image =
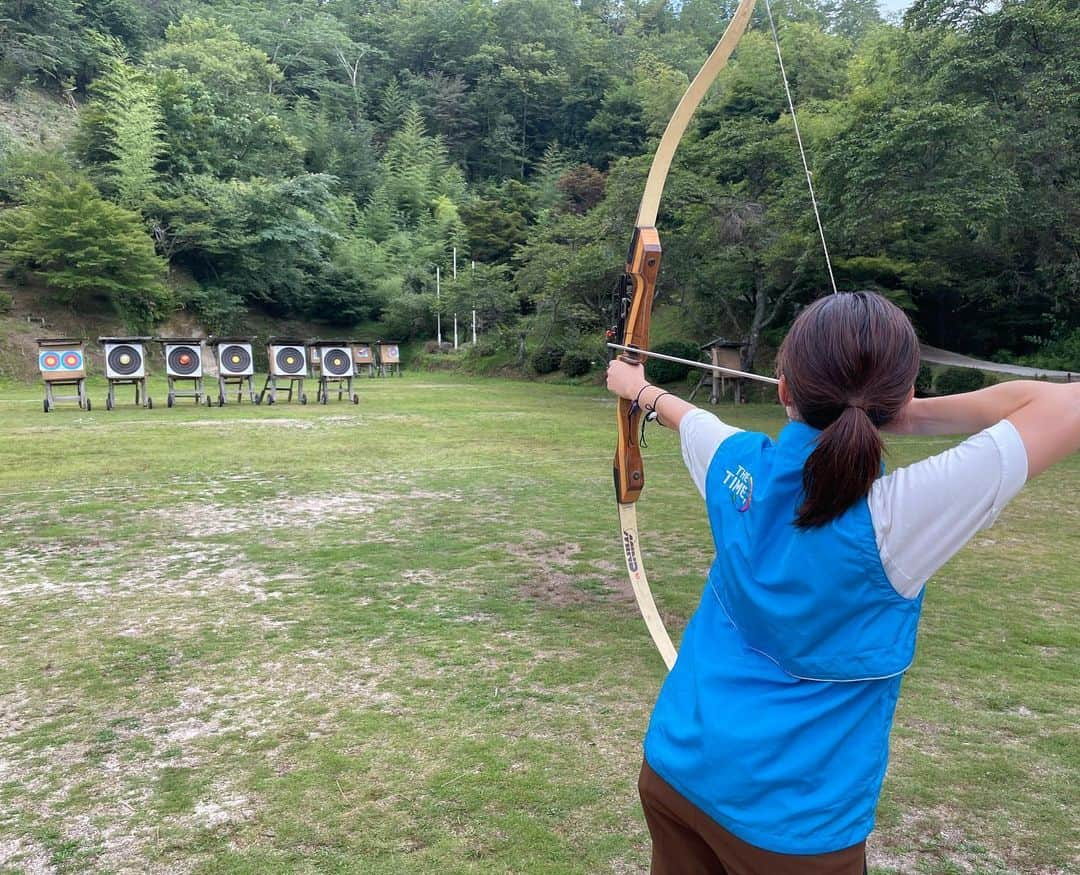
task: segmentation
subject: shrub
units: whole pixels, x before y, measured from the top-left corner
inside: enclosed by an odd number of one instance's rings
[[[567,352],[562,356],[561,367],[564,373],[570,377],[577,377],[587,375],[592,368],[593,364],[593,357],[581,350],[573,350]]]
[[[0,291],[0,312],[5,314],[10,312],[14,305],[14,297],[9,293],[4,291]]]
[[[89,182],[83,180],[71,186],[55,176],[28,188],[26,204],[6,212],[0,219],[0,240],[14,266],[34,270],[65,304],[76,306],[94,298],[107,298],[130,330],[146,331],[167,316],[175,302],[165,284],[166,262],[155,254],[153,244],[138,214],[104,200]]]
[[[988,383],[986,376],[982,371],[972,368],[948,367],[938,375],[935,385],[937,393],[943,395],[954,395],[974,391],[981,388]]]
[[[651,382],[659,384],[670,384],[681,380],[685,380],[690,370],[690,366],[658,359],[649,359],[646,364],[646,375]],[[701,358],[701,353],[697,345],[684,341],[672,341],[658,344],[654,348],[655,352],[699,362]]]
[[[933,373],[931,367],[925,363],[921,363],[915,381],[915,393],[921,397],[931,394],[933,390]]]
[[[546,345],[535,350],[530,359],[531,366],[535,373],[540,375],[552,373],[559,369],[565,352],[556,346]]]

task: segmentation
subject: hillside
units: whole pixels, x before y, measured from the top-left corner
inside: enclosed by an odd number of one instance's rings
[[[86,338],[91,373],[102,374],[104,366],[97,338],[103,336],[122,336],[128,334],[118,317],[106,308],[78,311],[55,303],[47,291],[36,285],[12,287],[9,281],[0,279],[0,290],[12,293],[15,302],[11,311],[0,316],[0,379],[19,381],[34,381],[38,379],[36,338],[66,336]],[[262,357],[262,342],[270,335],[292,335],[303,337],[356,336],[355,332],[310,321],[295,319],[276,319],[256,311],[246,311],[236,333],[257,335],[256,360]],[[205,337],[208,333],[191,313],[179,310],[155,330],[154,336],[182,336]],[[207,360],[208,372],[213,373],[212,360]],[[150,352],[156,359],[158,352],[155,346]]]
[[[76,127],[78,116],[77,105],[73,100],[69,103],[56,96],[37,88],[17,88],[13,94],[0,94],[0,160],[2,160],[4,143],[23,148],[49,148],[63,145],[70,139]]]

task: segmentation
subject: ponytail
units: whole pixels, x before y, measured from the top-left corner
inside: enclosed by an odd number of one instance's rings
[[[864,409],[851,406],[822,431],[815,448],[805,463],[803,473],[804,499],[797,513],[796,524],[800,529],[820,526],[838,517],[857,501],[866,496],[880,472],[884,446],[879,432]]]
[[[880,473],[884,446],[879,430],[895,419],[907,403],[919,366],[921,348],[907,315],[887,299],[871,291],[826,295],[801,311],[779,349],[776,365],[802,421],[821,432],[803,470],[804,498],[796,513],[795,524],[801,528],[819,527],[837,518],[867,495]]]

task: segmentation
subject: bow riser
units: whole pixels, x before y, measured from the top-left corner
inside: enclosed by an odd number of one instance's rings
[[[620,327],[624,346],[648,348],[651,314],[662,253],[658,234],[655,228],[639,228],[635,232],[628,256],[625,272],[633,287],[623,323]],[[643,413],[630,399],[618,399],[618,441],[613,468],[617,501],[622,504],[633,503],[638,499],[645,483],[644,467],[637,438]],[[634,364],[643,363],[644,358],[625,351],[619,359]]]

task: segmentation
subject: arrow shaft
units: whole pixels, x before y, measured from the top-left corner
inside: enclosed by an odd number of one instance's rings
[[[775,385],[779,383],[777,379],[735,369],[699,362],[619,344],[607,343],[608,348],[615,349],[646,357],[682,364],[693,367],[717,372],[731,376],[744,378]]]

